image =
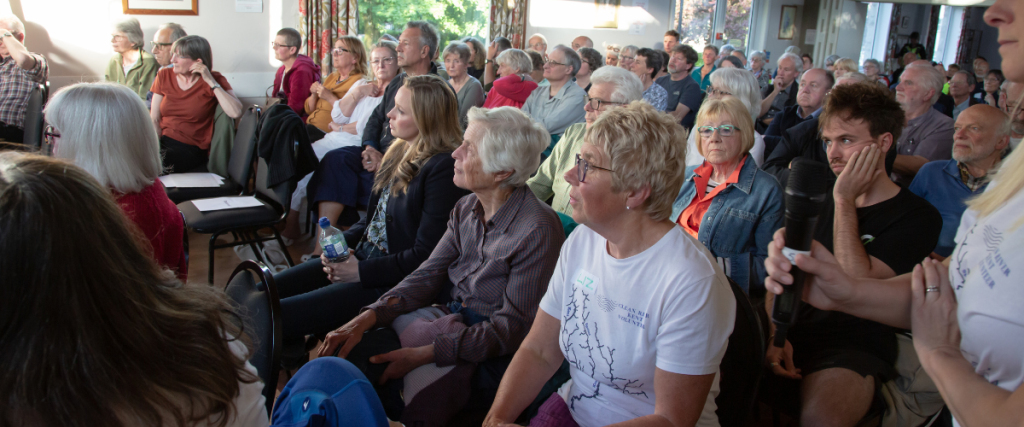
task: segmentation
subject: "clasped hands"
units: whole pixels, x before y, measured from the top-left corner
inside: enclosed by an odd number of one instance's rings
[[[326,338],[317,351],[318,357],[332,356],[336,353],[338,357],[346,358],[351,351],[361,340],[364,333],[376,325],[376,315],[374,311],[368,309],[341,327],[327,334]],[[389,380],[402,378],[415,368],[434,362],[434,348],[432,344],[424,346],[400,349],[371,357],[369,361],[375,364],[390,363],[381,376],[378,383],[383,384]]]

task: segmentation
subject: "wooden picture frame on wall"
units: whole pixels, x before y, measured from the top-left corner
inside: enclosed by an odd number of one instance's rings
[[[621,0],[594,0],[596,10],[595,13],[595,21],[593,27],[596,28],[618,28],[618,14],[621,4]]]
[[[198,0],[122,0],[123,13],[127,15],[198,15]]]
[[[794,39],[796,31],[796,16],[797,6],[793,5],[783,5],[780,16],[780,22],[778,35],[778,39],[783,40],[790,40]]]

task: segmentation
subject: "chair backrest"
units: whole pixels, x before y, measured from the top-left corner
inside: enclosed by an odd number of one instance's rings
[[[758,308],[753,305],[747,294],[730,278],[729,283],[737,302],[736,316],[734,329],[729,338],[728,346],[720,366],[720,392],[716,399],[717,408],[716,412],[719,418],[719,424],[723,427],[748,425],[747,419],[751,416],[763,370],[763,366],[766,348],[766,338],[760,317],[757,312]]]
[[[182,219],[183,229],[183,248],[186,268],[188,267],[189,259],[189,243],[188,224],[186,219],[184,213],[179,210],[179,213]]]
[[[43,112],[45,87],[40,84],[36,84],[30,93],[25,113],[24,126],[24,133],[23,144],[36,149],[40,148],[42,145],[44,121]]]
[[[310,361],[297,372],[283,389],[273,412],[272,425],[280,427],[303,426],[361,426],[387,427],[389,423],[383,407],[373,387],[362,372],[347,360],[336,357],[322,357]]]
[[[235,310],[243,320],[243,331],[248,334],[255,346],[255,350],[248,360],[256,369],[265,386],[263,393],[265,397],[268,414],[272,407],[277,386],[278,373],[281,357],[283,335],[280,302],[271,270],[262,263],[247,259],[237,266],[225,288],[225,292],[235,305]]]
[[[228,163],[228,178],[245,189],[252,175],[253,165],[253,159],[255,155],[257,142],[256,126],[259,121],[262,111],[259,106],[254,105],[244,111],[238,125],[232,150]]]
[[[256,194],[267,201],[280,205],[283,214],[287,214],[290,206],[292,194],[294,192],[298,178],[285,181],[273,187],[266,186],[269,169],[267,162],[262,158],[258,157],[258,163],[256,175]]]

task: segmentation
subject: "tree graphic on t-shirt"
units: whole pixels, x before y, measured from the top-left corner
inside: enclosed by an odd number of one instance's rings
[[[615,361],[614,354],[616,349],[601,343],[598,333],[599,325],[595,322],[588,322],[590,315],[590,295],[573,284],[572,297],[566,302],[562,322],[561,343],[566,355],[566,360],[578,370],[594,378],[593,390],[591,394],[580,393],[573,395],[568,403],[573,410],[575,402],[600,397],[602,385],[607,385],[624,394],[648,397],[645,391],[641,390],[644,384],[637,379],[632,380],[618,377],[614,374]],[[608,370],[599,374],[608,382],[597,381],[599,364]]]

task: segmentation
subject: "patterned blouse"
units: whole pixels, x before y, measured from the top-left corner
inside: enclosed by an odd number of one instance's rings
[[[388,252],[387,234],[386,227],[386,216],[387,206],[390,196],[391,185],[389,185],[382,191],[372,219],[367,228],[367,235],[368,241],[379,249],[384,253]]]
[[[650,104],[656,109],[663,112],[667,109],[667,101],[668,93],[662,86],[656,83],[653,83],[648,89],[643,92],[643,100]]]

